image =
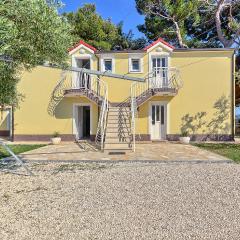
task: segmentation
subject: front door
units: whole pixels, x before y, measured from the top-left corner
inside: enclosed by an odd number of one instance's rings
[[[167,66],[168,62],[166,57],[153,57],[152,59],[152,63],[154,78],[154,87],[159,88],[167,87],[168,82],[167,75]]]
[[[166,113],[167,109],[166,108],[166,104],[152,103],[151,106],[151,140],[162,140],[166,139]]]
[[[75,109],[75,119],[76,139],[85,139],[90,138],[90,121],[91,123],[90,114],[90,106],[76,106]]]

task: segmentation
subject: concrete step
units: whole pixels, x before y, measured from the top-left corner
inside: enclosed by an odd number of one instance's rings
[[[122,116],[126,117],[131,115],[131,113],[129,112],[125,112],[113,111],[109,111],[108,114],[108,116]]]
[[[129,133],[130,135],[131,131],[130,129],[119,128],[121,129],[117,128],[107,128],[106,131],[106,133],[118,133],[119,135],[123,135],[124,133],[124,135]]]
[[[105,147],[103,148],[106,150],[113,149],[117,150],[115,149],[127,149],[132,148],[131,144],[129,143],[105,143]]]
[[[120,122],[121,123],[117,122],[111,122],[109,123],[108,121],[107,126],[107,128],[114,128],[112,127],[121,128],[131,128],[131,124],[130,123]]]
[[[106,137],[105,139],[105,143],[129,143],[130,145],[131,141],[131,138],[130,137],[124,138],[112,138]]]
[[[131,137],[131,133],[124,133],[120,132],[122,133],[116,132],[106,132],[106,138],[124,138]]]
[[[130,124],[130,122],[127,118],[125,122],[125,119],[120,118],[120,120],[117,116],[116,118],[111,119],[113,118],[108,119],[110,118],[108,118],[107,122],[110,123],[122,123],[129,122]]]

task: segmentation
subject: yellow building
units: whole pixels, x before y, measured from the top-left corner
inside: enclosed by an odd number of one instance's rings
[[[66,71],[42,66],[36,68],[30,72],[24,72],[19,85],[19,91],[26,97],[14,114],[14,140],[49,140],[53,132],[59,132],[63,140],[70,140],[88,138],[98,143],[105,149],[131,148],[134,144],[133,137],[137,140],[151,141],[166,140],[178,140],[180,135],[190,135],[193,140],[232,140],[234,136],[234,49],[178,49],[165,42],[161,38],[143,50],[105,51],[99,51],[82,41],[69,51],[69,60],[73,68],[81,68],[100,71],[108,76],[99,76],[85,72]]]

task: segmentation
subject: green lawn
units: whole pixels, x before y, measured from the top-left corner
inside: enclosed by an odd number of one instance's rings
[[[18,154],[28,151],[39,148],[47,145],[42,144],[28,145],[23,145],[19,144],[21,145],[8,145],[9,148],[16,154]],[[8,152],[4,149],[2,148],[4,147],[0,146],[0,159],[10,156]]]
[[[206,150],[208,150],[218,154],[224,156],[237,162],[240,163],[240,145],[238,144],[220,143],[193,143],[192,145],[202,148]]]

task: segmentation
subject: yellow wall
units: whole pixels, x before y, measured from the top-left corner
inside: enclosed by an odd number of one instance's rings
[[[20,107],[20,109],[15,112],[15,134],[51,134],[56,131],[60,132],[60,134],[72,134],[73,124],[72,116],[73,106],[74,103],[89,103],[90,101],[83,97],[67,98],[61,98],[61,94],[59,94],[59,98],[51,99],[52,93],[57,82],[60,79],[61,71],[42,67],[37,67],[31,72],[24,72],[19,85],[19,91],[26,96]],[[93,111],[93,129],[92,134],[96,134],[97,118],[98,113],[96,104],[92,103]]]
[[[137,131],[142,134],[149,134],[148,123],[149,108],[148,107],[149,101],[167,101],[169,113],[168,114],[168,130],[167,134],[179,134],[183,116],[187,114],[191,117],[195,117],[197,113],[206,112],[206,117],[202,118],[206,123],[194,133],[197,134],[204,134],[209,133],[210,129],[207,125],[212,121],[216,123],[218,121],[214,113],[219,112],[213,105],[224,96],[232,106],[232,62],[232,53],[228,52],[197,52],[193,51],[191,52],[174,53],[171,57],[171,66],[175,66],[179,69],[183,83],[183,87],[179,91],[177,95],[173,97],[154,97],[140,107],[139,118],[137,124]],[[232,129],[231,126],[232,113],[230,107],[229,110],[228,120],[223,123],[218,123],[221,124],[230,126],[225,130],[219,130],[218,134],[231,134]],[[195,120],[193,124],[197,124]]]
[[[232,103],[232,86],[233,82],[232,73],[232,51],[184,51],[178,52],[170,53],[170,66],[179,68],[183,84],[183,88],[179,90],[178,95],[171,97],[153,97],[150,101],[168,101],[168,130],[167,134],[180,134],[181,118],[187,114],[194,116],[199,112],[206,112],[205,121],[208,123],[214,119],[215,110],[213,106],[223,95]],[[19,91],[25,95],[25,100],[21,103],[20,108],[15,114],[15,134],[51,134],[55,131],[59,131],[62,134],[72,134],[72,115],[73,103],[90,102],[85,98],[76,97],[74,98],[59,98],[51,99],[52,93],[59,79],[61,74],[60,70],[39,67],[30,72],[24,72],[19,85]],[[103,77],[108,84],[110,102],[121,102],[130,97],[130,91],[131,81]],[[115,53],[115,63],[116,69],[115,73],[120,74],[125,74],[130,76],[143,77],[147,75],[148,71],[148,54],[145,53],[143,59],[144,73],[138,74],[129,73],[128,53]],[[149,113],[149,102],[146,102],[140,107],[139,118],[136,125],[137,129],[137,133],[145,134],[149,134],[149,125],[148,121]],[[96,104],[92,103],[94,113],[93,116],[93,130],[92,135],[96,133],[98,113]],[[92,59],[93,63],[93,69],[98,70],[98,66],[99,56],[93,55]],[[197,131],[198,134],[207,133],[207,129],[202,128]],[[234,117],[230,114],[226,124],[231,125],[231,118]],[[224,131],[218,132],[231,134],[231,127]],[[78,50],[74,56],[81,56]],[[72,74],[68,74],[68,79],[71,79]],[[93,54],[87,51],[83,54]]]

